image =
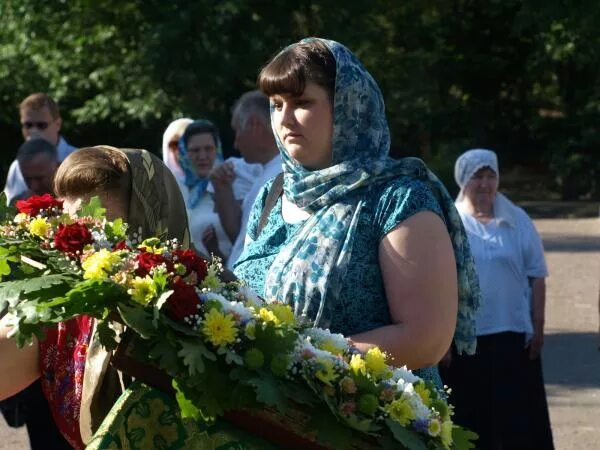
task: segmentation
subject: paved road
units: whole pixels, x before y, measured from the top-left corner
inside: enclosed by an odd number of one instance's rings
[[[556,448],[562,450],[585,450],[600,449],[600,367],[598,307],[598,300],[600,273],[600,219],[572,219],[564,220],[542,219],[535,222],[543,237],[551,276],[548,281],[548,291],[546,325],[547,336],[543,354],[546,383]],[[0,418],[0,449],[23,450],[29,448],[25,429],[10,430]]]
[[[543,355],[545,378],[556,448],[568,450],[600,449],[600,368],[598,303],[600,272],[600,219],[560,220],[543,219],[535,222],[543,237],[550,273],[547,285],[546,341]]]

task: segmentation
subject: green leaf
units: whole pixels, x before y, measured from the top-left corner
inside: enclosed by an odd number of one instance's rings
[[[171,344],[170,339],[161,340],[156,341],[148,354],[149,358],[157,361],[158,366],[168,374],[174,376],[180,372],[179,368],[180,366],[177,352],[175,347]]]
[[[96,331],[99,342],[108,350],[111,351],[117,349],[116,333],[114,329],[110,327],[110,320],[101,320],[97,322]]]
[[[106,222],[105,227],[105,231],[104,229],[106,235],[109,240],[113,241],[126,238],[126,232],[127,228],[122,219],[118,218],[112,222]]]
[[[77,213],[79,217],[92,217],[98,219],[102,219],[105,215],[106,209],[102,207],[99,197],[95,196],[90,199],[88,203],[82,205]]]
[[[190,418],[197,421],[201,421],[202,417],[200,410],[195,406],[192,401],[188,399],[185,395],[179,388],[177,383],[174,379],[172,384],[176,392],[176,399],[180,408],[182,418]]]
[[[307,430],[316,432],[318,442],[337,449],[352,449],[356,444],[356,435],[348,428],[337,421],[331,414],[328,409],[320,408],[310,409],[310,420],[306,427]]]
[[[416,432],[408,429],[402,426],[398,423],[388,418],[385,422],[388,427],[392,432],[396,440],[400,442],[406,449],[411,450],[427,450],[427,446],[424,442],[423,438]]]
[[[477,434],[467,429],[454,425],[452,431],[453,445],[453,449],[460,450],[468,450],[476,448],[475,442],[473,442],[479,438]]]
[[[61,298],[57,298],[51,301],[40,303],[39,308],[55,308],[59,306],[64,309],[65,316],[70,317],[86,314],[99,318],[103,317],[106,309],[112,309],[121,301],[128,299],[123,287],[109,280],[102,280],[94,279],[79,282]]]
[[[49,275],[35,277],[19,280],[8,281],[0,283],[0,310],[4,309],[7,305],[14,307],[22,300],[27,298],[34,299],[51,299],[62,295],[68,291],[70,285],[75,282],[75,278],[67,274],[51,274]]]
[[[263,373],[260,377],[254,377],[247,380],[246,382],[255,388],[257,400],[265,405],[275,407],[281,411],[287,410],[288,406],[285,397],[281,395],[277,388],[279,382],[271,375],[267,373]]]
[[[0,221],[4,221],[8,219],[12,219],[17,214],[17,210],[13,207],[8,205],[7,197],[3,190],[0,194]]]
[[[157,300],[153,308],[153,324],[156,328],[158,325],[158,321],[160,317],[160,311],[168,299],[173,293],[175,291],[171,290],[169,290],[162,293]]]
[[[181,343],[182,349],[176,354],[181,357],[184,364],[188,369],[189,376],[193,377],[201,374],[205,371],[205,367],[203,359],[205,358],[212,361],[216,361],[216,355],[209,351],[202,343],[199,338],[195,340],[182,340]]]
[[[137,306],[129,306],[125,304],[120,304],[117,309],[126,325],[130,327],[144,339],[149,339],[157,335],[158,331],[153,324],[153,315]]]

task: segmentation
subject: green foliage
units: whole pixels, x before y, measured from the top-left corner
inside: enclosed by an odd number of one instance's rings
[[[16,124],[16,104],[32,91],[49,91],[61,104],[66,134],[89,144],[107,143],[156,149],[163,129],[174,116],[209,117],[219,125],[228,143],[230,106],[243,91],[254,88],[258,70],[280,48],[310,34],[339,40],[355,51],[380,84],[386,102],[395,155],[417,154],[434,163],[446,182],[454,184],[450,176],[454,156],[468,147],[483,146],[497,149],[503,167],[515,163],[544,164],[546,168],[555,149],[584,146],[593,154],[598,152],[599,140],[588,141],[584,135],[597,135],[600,112],[600,34],[596,32],[600,17],[600,3],[591,0],[558,2],[485,1],[411,2],[353,0],[317,3],[308,0],[260,2],[237,0],[211,1],[107,0],[99,3],[86,0],[40,3],[34,0],[4,0],[0,6],[3,25],[0,31],[0,122]],[[567,122],[576,126],[567,133],[561,132]]]
[[[211,352],[201,343],[199,339],[191,340],[181,340],[181,349],[177,354],[182,360],[188,371],[188,375],[193,378],[205,372],[204,358],[211,361],[216,361],[216,356]]]
[[[423,442],[415,431],[410,430],[401,426],[396,422],[392,421],[391,419],[387,419],[386,424],[393,434],[397,441],[399,441],[406,449],[411,450],[427,450],[427,446]],[[461,446],[456,448],[462,448]]]
[[[458,427],[453,427],[452,432],[452,436],[455,448],[458,448],[467,450],[476,448],[475,442],[478,437],[479,436],[475,433],[466,429]]]
[[[105,215],[106,209],[102,207],[99,197],[95,196],[90,199],[88,203],[82,204],[80,208],[77,213],[79,217],[92,217],[96,219],[102,219]]]

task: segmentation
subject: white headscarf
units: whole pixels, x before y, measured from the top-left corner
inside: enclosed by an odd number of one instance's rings
[[[185,175],[178,162],[169,148],[169,144],[173,139],[174,136],[180,137],[184,132],[186,128],[194,120],[187,118],[180,118],[170,123],[163,135],[162,147],[163,161],[165,164],[172,172],[179,183],[183,182],[185,178]]]
[[[484,149],[471,149],[462,154],[456,161],[454,171],[454,178],[460,188],[460,191],[456,201],[459,202],[463,199],[464,193],[464,187],[477,171],[485,167],[488,167],[494,171],[499,179],[498,159],[496,153],[490,150]]]

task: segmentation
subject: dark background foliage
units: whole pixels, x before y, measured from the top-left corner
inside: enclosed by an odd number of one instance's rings
[[[3,174],[21,141],[17,105],[29,92],[46,91],[60,102],[64,134],[76,146],[103,144],[142,147],[159,153],[162,133],[171,119],[182,116],[212,118],[222,131],[226,149],[231,149],[230,106],[243,91],[254,88],[259,68],[282,47],[310,34],[341,41],[356,53],[378,81],[385,97],[392,138],[392,156],[415,155],[423,157],[453,189],[452,168],[456,156],[469,147],[485,147],[497,150],[503,170],[521,168],[531,178],[547,183],[545,194],[573,198],[600,197],[600,31],[600,3],[596,0],[453,0],[400,2],[393,0],[268,1],[254,0],[96,0],[1,0],[0,5],[0,128]]]

